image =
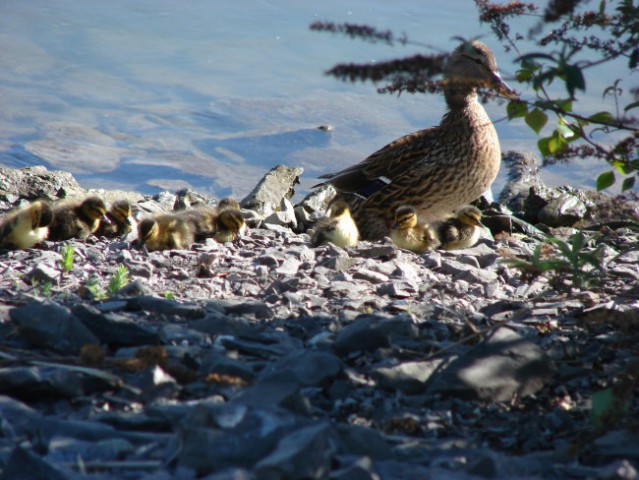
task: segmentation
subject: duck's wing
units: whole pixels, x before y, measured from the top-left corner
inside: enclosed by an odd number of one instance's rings
[[[421,168],[431,161],[436,162],[435,158],[439,145],[436,133],[436,128],[430,128],[406,135],[390,143],[370,156],[365,160],[338,172],[324,175],[320,177],[328,179],[327,183],[331,184],[340,192],[349,192],[367,198],[406,173],[419,164]]]

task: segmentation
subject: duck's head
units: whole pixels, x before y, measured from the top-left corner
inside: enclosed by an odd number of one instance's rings
[[[350,210],[348,205],[344,200],[339,199],[332,202],[329,208],[329,216],[332,218],[336,218],[344,216],[350,216]]]
[[[53,213],[49,203],[45,201],[39,200],[32,203],[30,208],[30,212],[32,223],[32,228],[41,228],[46,227],[52,223],[53,219]]]
[[[138,224],[138,239],[141,247],[149,241],[153,240],[158,237],[159,231],[159,226],[157,222],[152,218],[148,218],[141,220]]]
[[[109,213],[118,223],[122,224],[131,225],[130,216],[131,218],[132,211],[130,203],[126,200],[118,200],[112,204]]]
[[[238,209],[232,208],[227,208],[220,212],[217,220],[221,229],[241,236],[246,233],[247,227],[243,214]]]
[[[90,219],[97,220],[103,218],[108,222],[109,221],[106,216],[107,210],[106,206],[102,199],[98,197],[93,196],[85,199],[80,206],[80,208]]]
[[[456,217],[463,225],[473,227],[485,227],[481,221],[482,214],[480,210],[473,206],[468,206],[461,209],[457,212]]]
[[[413,228],[417,225],[417,214],[415,208],[406,205],[398,207],[395,214],[395,218],[394,222],[391,227],[392,230],[404,229],[408,229]]]
[[[218,210],[233,209],[239,210],[240,209],[240,205],[239,204],[235,199],[230,197],[228,197],[221,199],[218,203]]]
[[[486,87],[495,90],[498,94],[508,98],[517,98],[516,92],[509,87],[500,76],[494,54],[488,46],[481,42],[475,40],[463,42],[452,53],[446,66],[444,74],[446,85],[454,89],[470,90],[479,87]]]

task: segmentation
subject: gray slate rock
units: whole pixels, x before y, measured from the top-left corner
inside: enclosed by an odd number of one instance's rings
[[[432,361],[418,361],[406,362],[390,367],[377,367],[371,371],[371,376],[383,387],[402,391],[407,394],[414,394],[423,393],[426,383],[434,372],[441,366],[443,360],[434,360]]]
[[[321,423],[305,427],[291,433],[281,439],[273,452],[256,464],[256,472],[259,478],[270,479],[291,479],[295,478],[314,479],[320,479],[330,471],[332,456],[337,450],[337,442],[335,432],[329,423]]]
[[[44,302],[32,302],[24,306],[15,308],[10,311],[11,319],[16,323],[20,336],[26,341],[38,347],[55,351],[62,354],[69,354],[78,355],[83,345],[99,343],[99,339],[77,318],[71,314],[70,310],[53,302],[46,301]]]
[[[120,347],[144,345],[156,345],[160,343],[160,339],[156,328],[147,327],[126,316],[113,313],[102,313],[94,307],[85,304],[81,304],[73,309],[73,314],[102,342],[115,347]]]
[[[20,446],[16,446],[13,450],[3,471],[0,480],[66,480],[71,478],[57,469],[39,455]]]
[[[25,399],[58,398],[72,398],[84,394],[81,379],[79,375],[63,368],[49,367],[33,367],[0,368],[0,391],[15,397]]]
[[[293,352],[281,358],[264,369],[260,375],[262,378],[273,374],[277,372],[289,371],[296,375],[302,385],[307,386],[324,386],[342,372],[343,366],[341,360],[336,356],[327,352],[317,352],[305,350],[306,351]]]
[[[280,208],[283,199],[288,199],[292,197],[294,193],[294,186],[299,184],[299,176],[304,172],[302,168],[289,167],[284,165],[278,165],[269,171],[260,181],[256,186],[240,203],[243,208],[255,211],[263,217],[267,217]]]
[[[533,394],[540,390],[552,376],[555,370],[554,364],[540,347],[507,328],[501,327],[480,344],[464,355],[451,362],[445,369],[433,375],[432,382],[426,391],[430,393],[439,393],[469,399],[478,399],[498,402],[509,401],[515,395],[522,397]]]
[[[394,340],[415,337],[419,334],[417,328],[409,319],[400,317],[391,319],[383,317],[373,316],[361,316],[354,321],[339,332],[333,344],[335,351],[342,355],[358,351],[368,351],[383,347],[387,347],[391,346]]]
[[[15,169],[0,167],[0,194],[5,195],[9,194],[32,200],[45,197],[51,200],[53,200],[70,196],[82,195],[84,191],[77,182],[71,173],[60,171],[48,171],[46,167],[42,166],[34,166],[20,169]]]

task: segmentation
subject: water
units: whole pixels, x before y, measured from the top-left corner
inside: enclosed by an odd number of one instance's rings
[[[445,106],[439,96],[379,96],[371,84],[343,84],[322,73],[341,61],[373,61],[415,53],[419,49],[372,45],[307,29],[313,20],[360,22],[407,33],[410,38],[449,51],[458,43],[452,35],[481,36],[494,47],[505,77],[514,73],[513,57],[500,50],[487,26],[479,24],[473,1],[447,2],[360,0],[327,0],[320,2],[242,0],[234,2],[147,0],[113,0],[109,2],[65,0],[3,0],[0,13],[0,164],[16,167],[38,164],[73,172],[84,187],[120,188],[149,193],[188,186],[213,196],[244,196],[270,167],[280,163],[305,167],[300,192],[306,191],[321,173],[334,171],[362,159],[395,138],[414,130],[437,124]],[[544,173],[551,184],[592,185],[592,179],[607,167],[587,161],[574,168],[557,167]],[[496,122],[503,148],[535,148],[537,138],[522,122]],[[609,69],[589,85],[588,108],[593,112],[603,109],[599,91],[612,77]],[[490,105],[488,109],[494,121],[504,117],[504,106]],[[316,129],[319,125],[331,125],[331,132]]]

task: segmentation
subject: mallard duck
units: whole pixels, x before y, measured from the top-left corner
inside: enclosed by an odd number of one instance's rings
[[[239,209],[229,205],[220,209],[215,221],[215,230],[214,237],[219,243],[233,242],[245,235],[248,229],[244,216]]]
[[[330,242],[342,248],[358,245],[359,237],[359,231],[351,215],[348,204],[344,201],[338,199],[333,202],[329,208],[329,213],[328,217],[321,218],[315,225],[311,238],[311,245],[316,246]]]
[[[131,222],[132,211],[130,203],[126,200],[118,200],[113,203],[106,214],[108,221],[101,221],[98,228],[95,233],[96,236],[104,236],[110,238],[115,238],[127,234],[132,231],[132,220]]]
[[[174,214],[158,214],[153,217],[142,219],[138,224],[138,239],[141,246],[145,246],[148,251],[175,249],[188,249],[194,241],[195,235],[193,224],[181,216]]]
[[[72,238],[84,239],[96,231],[100,224],[100,220],[109,221],[106,217],[107,210],[104,202],[98,196],[91,196],[81,200],[74,199],[61,201],[52,205],[53,220],[49,226],[49,230],[48,239],[54,241],[60,241]]]
[[[480,229],[485,227],[481,222],[482,213],[478,208],[468,205],[457,212],[455,216],[433,226],[436,230],[437,235],[440,243],[440,248],[447,250],[453,250],[467,248],[474,246],[478,241],[480,234]]]
[[[435,248],[440,244],[432,230],[425,224],[419,224],[416,210],[410,206],[400,206],[396,211],[395,220],[391,228],[391,240],[399,247],[417,253],[421,253]]]
[[[444,218],[456,209],[478,198],[489,189],[499,170],[501,155],[498,137],[492,122],[477,99],[477,88],[487,87],[508,98],[515,98],[515,93],[501,80],[493,52],[480,41],[463,42],[452,53],[445,68],[443,86],[448,110],[439,125],[407,135],[392,142],[359,163],[338,172],[321,176],[329,180],[317,186],[328,183],[334,186],[340,197],[348,202],[363,239],[378,240],[387,234],[397,208],[404,204],[414,205],[421,220],[429,223]]]
[[[46,238],[48,233],[48,228],[53,218],[52,210],[48,202],[42,201],[36,201],[24,206],[16,209],[6,214],[4,218],[0,221],[0,248],[17,249],[26,249],[32,247]]]

